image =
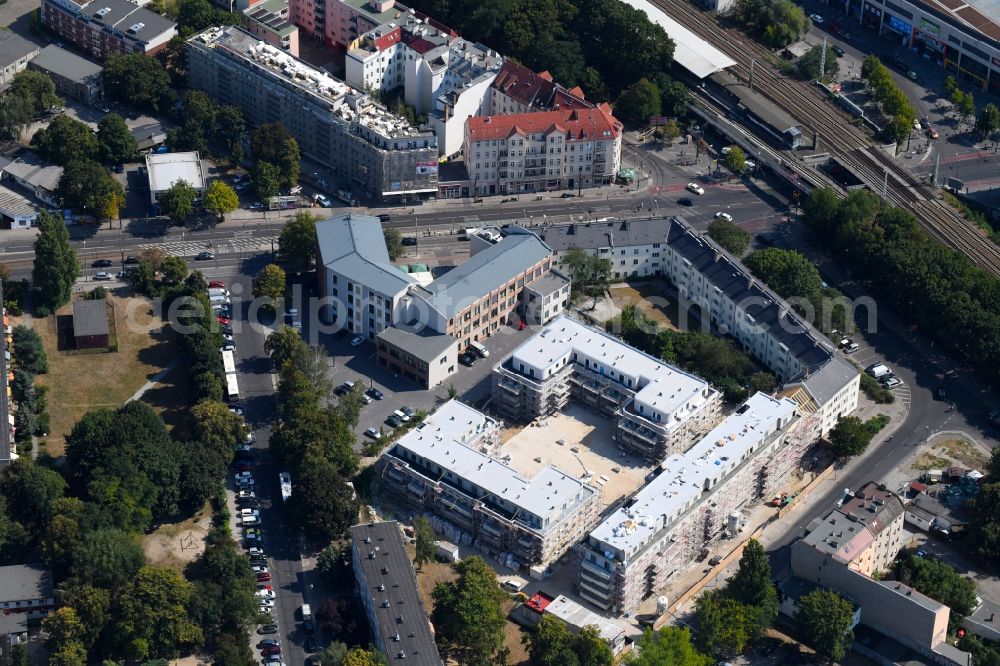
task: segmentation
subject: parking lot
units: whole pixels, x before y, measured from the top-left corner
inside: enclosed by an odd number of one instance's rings
[[[641,458],[621,453],[613,438],[613,421],[571,403],[563,412],[531,423],[504,443],[502,453],[508,465],[530,478],[536,475],[542,468],[551,465],[570,475],[584,479],[602,491],[602,509],[641,486],[649,468]]]
[[[384,420],[403,405],[418,411],[431,411],[448,399],[449,387],[453,386],[462,401],[474,406],[481,406],[491,393],[491,368],[519,344],[535,333],[530,327],[520,331],[506,325],[483,343],[491,353],[488,359],[480,359],[472,368],[458,365],[455,373],[437,387],[426,389],[378,365],[374,343],[367,341],[360,346],[352,348],[350,342],[353,336],[348,334],[318,336],[319,344],[325,348],[332,359],[331,378],[335,387],[348,380],[380,390],[384,395],[383,400],[374,400],[364,407],[355,433],[357,437],[356,449],[361,450],[368,441],[363,434],[367,428],[391,430]],[[311,339],[307,330],[305,339]]]

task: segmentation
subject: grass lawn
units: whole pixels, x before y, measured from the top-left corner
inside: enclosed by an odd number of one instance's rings
[[[49,363],[49,373],[38,378],[39,382],[49,387],[47,398],[52,430],[45,441],[45,450],[55,458],[64,453],[64,439],[78,420],[89,410],[102,407],[115,408],[124,403],[157,372],[163,369],[175,353],[171,332],[163,327],[163,322],[152,314],[149,302],[143,298],[122,298],[108,294],[109,303],[113,306],[118,352],[71,354],[58,350],[57,316],[72,316],[72,303],[67,304],[53,316],[19,322],[34,327],[42,337]]]
[[[980,449],[974,444],[964,439],[949,439],[939,443],[938,446],[939,450],[945,455],[967,467],[980,470],[985,466],[988,458],[986,453]]]
[[[951,465],[951,461],[949,459],[934,455],[931,453],[922,453],[913,466],[914,469],[924,471],[932,469],[942,469]]]

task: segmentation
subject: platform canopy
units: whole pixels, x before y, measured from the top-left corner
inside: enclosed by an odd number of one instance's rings
[[[700,79],[737,64],[734,60],[695,34],[646,0],[623,0],[627,4],[646,13],[649,19],[662,27],[675,44],[674,61]]]

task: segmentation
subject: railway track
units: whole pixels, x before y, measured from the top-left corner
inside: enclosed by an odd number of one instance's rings
[[[827,101],[812,84],[784,77],[774,71],[770,64],[772,53],[745,35],[721,27],[712,16],[700,11],[686,0],[650,0],[654,4],[737,62],[730,72],[744,82],[750,82],[751,60],[756,61],[753,67],[753,88],[800,121],[806,130],[818,133],[823,146],[846,167],[856,172],[874,192],[881,193],[884,184],[887,199],[892,203],[909,211],[931,237],[963,253],[975,264],[1000,277],[1000,249],[977,228],[939,198],[935,190],[922,183],[910,172],[887,155],[862,131],[851,123],[851,117]]]

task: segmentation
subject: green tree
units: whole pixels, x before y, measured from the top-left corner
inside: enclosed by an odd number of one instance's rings
[[[332,463],[324,459],[306,461],[297,471],[295,491],[289,501],[289,511],[294,523],[316,542],[327,543],[343,535],[347,528],[356,522],[359,506],[357,501],[347,484],[347,479],[340,475]]]
[[[67,228],[62,220],[45,211],[40,211],[36,220],[36,226],[40,231],[34,244],[34,264],[32,276],[35,295],[35,306],[40,314],[48,314],[69,301],[72,287],[79,274],[80,268],[74,251],[70,248]]]
[[[386,246],[390,260],[395,260],[404,254],[404,247],[402,241],[402,236],[399,230],[394,228],[386,228],[383,232]]]
[[[202,641],[202,631],[189,619],[187,610],[194,590],[194,586],[173,569],[150,566],[146,566],[139,570],[136,576],[116,599],[114,614],[115,619],[114,638],[122,654],[133,660],[145,660],[151,658],[177,658],[183,650],[192,648]]]
[[[714,220],[709,226],[707,230],[708,235],[723,248],[735,256],[740,257],[746,250],[750,242],[750,237],[749,233],[729,220],[720,218]]]
[[[216,116],[216,128],[215,139],[224,145],[232,165],[238,165],[242,162],[244,150],[243,145],[246,135],[246,124],[241,110],[237,106],[227,105],[220,108]]]
[[[940,559],[919,558],[907,551],[896,560],[895,569],[896,578],[902,582],[913,587],[920,592],[950,607],[955,618],[954,623],[960,622],[963,617],[968,615],[976,608],[976,584],[973,580],[962,575],[952,566]]]
[[[132,161],[138,154],[137,142],[131,133],[123,118],[115,113],[108,113],[98,123],[97,137],[100,148],[100,153],[105,164],[114,165]]]
[[[607,289],[610,281],[611,264],[610,260],[598,258],[579,248],[572,248],[565,253],[560,265],[572,276],[572,287],[575,292],[595,297],[602,296]]]
[[[823,50],[823,45],[812,46],[812,48],[796,62],[795,67],[801,78],[809,80],[817,80],[821,79],[820,68]],[[833,47],[827,46],[826,58],[824,63],[823,80],[830,81],[836,79],[839,73],[839,62]]]
[[[252,169],[251,178],[254,188],[258,196],[262,199],[266,199],[278,195],[281,183],[281,170],[275,165],[265,161],[258,161]]]
[[[277,167],[279,186],[289,188],[295,186],[299,178],[300,160],[299,149],[296,141],[284,126],[277,122],[262,124],[251,133],[251,149],[254,160],[259,164],[265,162]]]
[[[435,534],[429,520],[424,516],[419,516],[414,519],[413,526],[415,534],[415,549],[416,551],[414,560],[417,565],[418,569],[425,563],[433,560],[436,552]]]
[[[295,328],[283,325],[276,331],[267,336],[264,342],[264,349],[276,367],[283,370],[288,364],[296,365],[300,364],[302,359],[308,351],[308,347],[301,337],[300,333]]]
[[[744,153],[740,147],[736,146],[731,146],[729,151],[725,156],[724,162],[726,167],[735,174],[742,174],[746,167],[746,158]]]
[[[267,264],[253,280],[252,293],[255,298],[264,298],[269,299],[275,304],[280,304],[283,300],[286,288],[286,275],[284,270],[276,264]]]
[[[841,417],[836,425],[830,432],[828,436],[834,454],[840,457],[851,457],[859,455],[865,451],[873,435],[859,418],[852,416]]]
[[[207,187],[205,192],[204,199],[206,209],[215,213],[219,216],[220,221],[224,220],[226,214],[237,209],[240,203],[238,194],[232,187],[223,181],[219,180],[213,180]]]
[[[967,122],[969,118],[974,117],[976,113],[974,94],[970,91],[964,95],[958,104],[958,110],[963,122]]]
[[[84,651],[82,639],[87,631],[73,607],[62,607],[47,616],[42,623],[42,627],[47,635],[46,644],[50,651],[57,652],[72,644],[79,644],[80,650]]]
[[[78,586],[71,586],[64,589],[63,600],[67,607],[74,610],[82,625],[83,630],[79,639],[86,649],[90,649],[95,643],[110,620],[111,594],[109,590],[86,583]]]
[[[178,179],[166,191],[160,194],[158,201],[160,209],[166,215],[176,224],[182,224],[194,211],[197,193],[193,187],[183,179]]]
[[[34,117],[31,100],[14,95],[8,90],[0,94],[0,138],[19,140],[22,132],[29,127]]]
[[[297,273],[311,270],[315,264],[316,244],[316,223],[320,218],[310,213],[304,212],[298,212],[283,227],[278,240],[278,249],[277,256],[278,262],[284,266],[288,272]]]
[[[648,125],[650,117],[660,115],[661,109],[660,91],[654,83],[645,78],[641,78],[622,92],[615,104],[615,112],[618,117],[635,127],[644,127]]]
[[[761,543],[755,539],[750,539],[744,548],[736,574],[729,579],[725,592],[726,596],[754,609],[756,613],[755,624],[751,629],[749,637],[753,640],[763,635],[765,629],[774,623],[778,614],[778,603],[776,590],[772,582],[772,574],[769,560]]]
[[[977,133],[982,137],[986,137],[1000,131],[1000,110],[995,104],[991,103],[982,108],[977,118],[976,129]]]
[[[55,85],[51,77],[46,73],[34,70],[26,69],[15,74],[9,89],[9,94],[28,102],[32,119],[42,117],[49,109],[62,106],[64,102],[57,94]]]
[[[752,639],[756,626],[757,611],[751,606],[744,604],[717,591],[709,591],[700,596],[696,603],[696,615],[698,626],[696,645],[699,651],[709,654],[721,659],[730,657],[743,652],[748,642]]]
[[[1000,561],[1000,521],[996,520],[1000,513],[1000,483],[995,481],[981,485],[979,494],[974,498],[972,509],[969,514],[971,518],[968,532],[967,539],[972,548],[991,565],[992,570],[996,571],[996,563]]]
[[[341,662],[342,666],[383,666],[386,662],[384,656],[376,650],[367,650],[360,648],[352,648],[346,654]]]
[[[712,662],[711,658],[697,651],[692,643],[690,632],[687,628],[668,626],[655,632],[647,629],[637,643],[636,650],[623,661],[628,666],[663,666],[668,664],[672,666],[709,666]]]
[[[161,264],[160,270],[163,280],[167,284],[177,284],[184,280],[188,273],[188,267],[185,261],[179,257],[175,256],[167,256]]]
[[[0,475],[0,493],[7,499],[7,510],[11,518],[30,528],[32,534],[40,534],[50,519],[52,510],[52,503],[63,496],[66,485],[62,477],[56,472],[46,467],[34,464],[30,459],[23,457],[9,463]]]
[[[91,160],[78,160],[66,165],[58,183],[57,192],[63,207],[90,214],[103,219],[117,218],[118,212],[125,202],[125,194],[123,186],[111,174],[107,168]]]
[[[752,253],[745,262],[753,273],[784,298],[798,297],[804,298],[813,303],[817,303],[822,295],[822,280],[814,263],[798,251],[779,248],[767,248]]]
[[[809,637],[812,646],[821,654],[832,660],[839,661],[845,656],[853,641],[853,633],[851,629],[854,617],[854,610],[851,603],[830,589],[817,589],[799,599],[795,620],[802,636]]]
[[[90,159],[99,154],[99,147],[97,135],[89,126],[67,115],[58,115],[48,126],[37,131],[33,137],[31,143],[45,160],[64,166],[73,161]]]
[[[27,373],[31,375],[44,374],[48,372],[48,366],[47,357],[41,336],[33,329],[23,324],[19,324],[13,328],[11,338],[12,351],[17,361],[18,374]]]
[[[579,633],[573,634],[562,620],[546,613],[542,618],[535,630],[524,635],[521,640],[528,648],[531,664],[542,666],[610,666],[615,662],[611,649],[593,626],[584,627]]]
[[[132,53],[123,55],[114,54],[107,58],[102,75],[103,90],[106,96],[131,104],[149,108],[155,111],[164,110],[168,95],[170,79],[160,62],[141,53]]]
[[[495,572],[478,556],[472,556],[453,566],[458,573],[458,580],[439,583],[432,593],[433,603],[432,620],[440,638],[448,644],[462,663],[474,666],[486,666],[506,657],[503,646],[505,618],[502,605],[505,595],[498,585]]]
[[[89,584],[104,589],[114,590],[128,583],[145,563],[145,556],[136,536],[123,530],[111,528],[94,530],[84,533],[73,554],[72,578],[82,585]]]

